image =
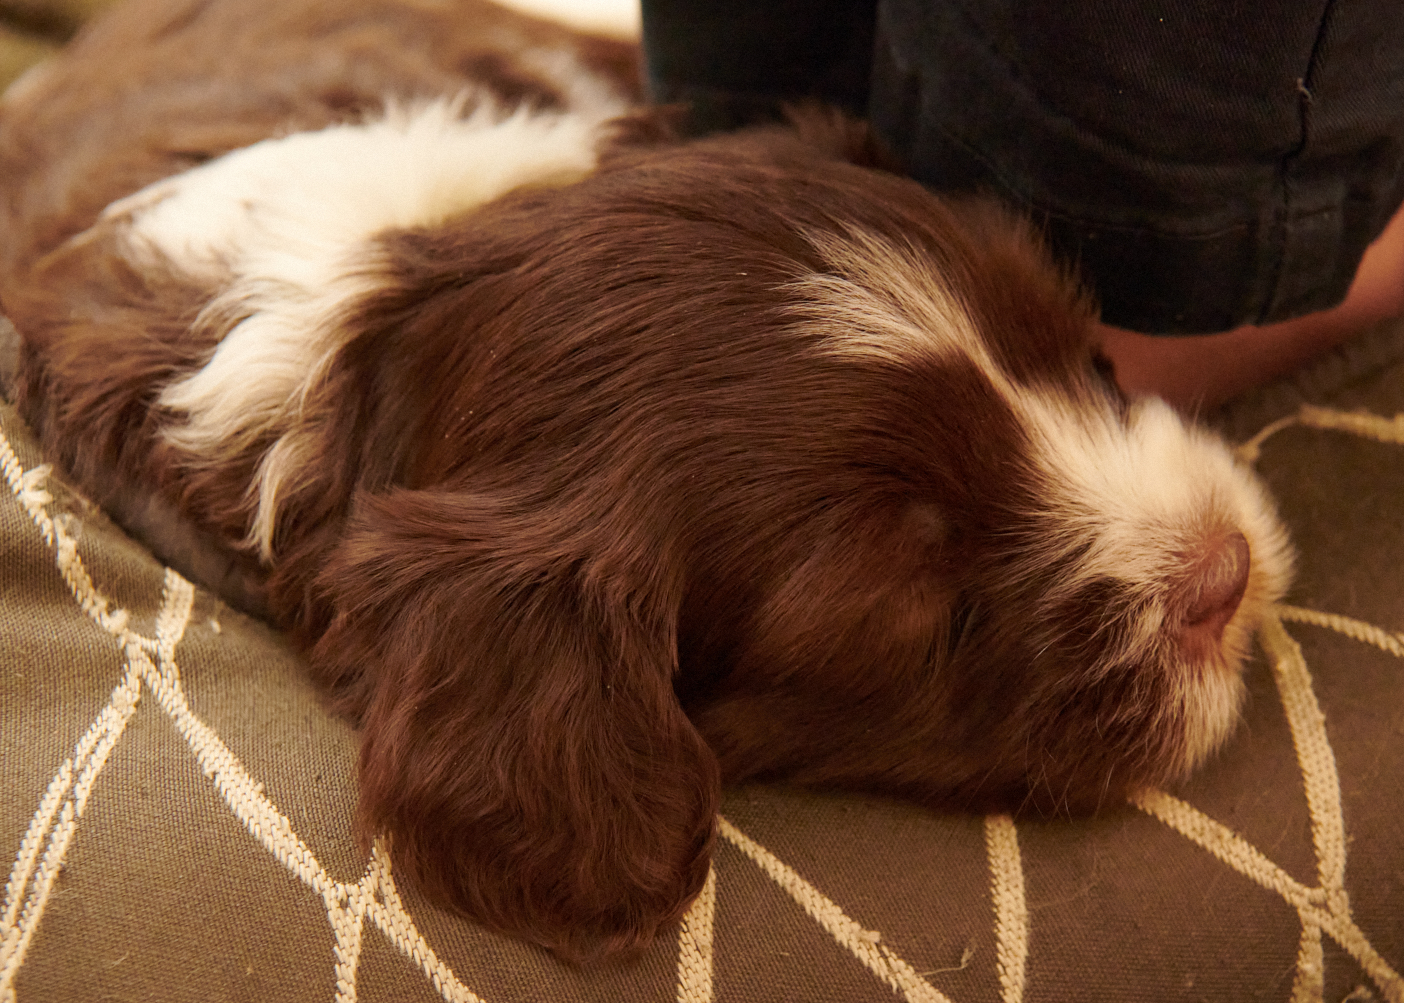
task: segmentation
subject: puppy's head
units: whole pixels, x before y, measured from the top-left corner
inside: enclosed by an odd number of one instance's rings
[[[1085,295],[1048,257],[1029,228],[986,202],[946,204],[883,178],[871,196],[904,206],[891,226],[847,219],[823,230],[798,226],[820,262],[778,290],[798,350],[827,375],[830,397],[810,388],[815,403],[788,402],[806,414],[787,470],[790,519],[777,520],[774,508],[732,509],[733,549],[716,546],[718,592],[695,591],[683,617],[681,693],[729,777],[765,777],[890,790],[947,807],[1058,812],[1094,810],[1150,786],[1182,778],[1222,745],[1237,721],[1243,695],[1241,664],[1262,611],[1287,587],[1291,551],[1262,486],[1214,435],[1188,424],[1158,399],[1126,400],[1091,340],[1094,313]]]

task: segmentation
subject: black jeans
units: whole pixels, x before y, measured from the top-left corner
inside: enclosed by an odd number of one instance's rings
[[[1343,297],[1365,248],[1404,199],[1404,4],[1396,0],[1051,0],[1041,3],[995,0],[644,0],[644,34],[651,91],[657,101],[692,101],[699,129],[730,127],[768,115],[784,100],[814,96],[866,115],[912,175],[937,191],[993,193],[1039,220],[1056,250],[1079,267],[1102,303],[1104,320],[1136,330],[1169,333],[1207,332],[1283,319],[1332,306]]]

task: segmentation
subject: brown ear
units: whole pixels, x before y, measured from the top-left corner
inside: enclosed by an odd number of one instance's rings
[[[713,839],[720,783],[715,759],[677,704],[671,679],[676,660],[673,617],[655,597],[616,587],[584,557],[569,557],[549,540],[553,520],[521,517],[490,498],[433,491],[399,491],[361,501],[346,539],[318,581],[336,607],[333,624],[311,652],[315,669],[349,688],[364,725],[359,822],[364,836],[388,832],[394,866],[431,897],[493,926],[578,959],[646,944],[660,926],[677,920],[704,883]]]

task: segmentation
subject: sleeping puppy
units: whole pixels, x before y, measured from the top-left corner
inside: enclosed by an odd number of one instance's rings
[[[1185,775],[1223,744],[1240,713],[1242,656],[1264,608],[1286,587],[1290,552],[1263,489],[1220,442],[1155,400],[1125,401],[1093,359],[1090,303],[1021,226],[990,206],[947,202],[870,164],[874,153],[860,125],[814,112],[783,126],[683,143],[635,114],[634,50],[468,0],[140,0],[103,21],[0,103],[0,297],[24,339],[21,401],[48,451],[104,502],[148,494],[175,508],[230,559],[258,604],[304,648],[313,675],[362,729],[360,832],[388,834],[396,868],[437,901],[576,958],[640,945],[683,912],[707,872],[721,782],[766,779],[891,793],[944,809],[1084,812]]]

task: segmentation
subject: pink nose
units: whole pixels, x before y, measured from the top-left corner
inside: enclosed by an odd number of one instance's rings
[[[1209,640],[1217,641],[1239,606],[1247,588],[1250,565],[1250,550],[1244,535],[1237,531],[1206,546],[1182,592],[1184,605],[1183,624],[1186,639]]]

